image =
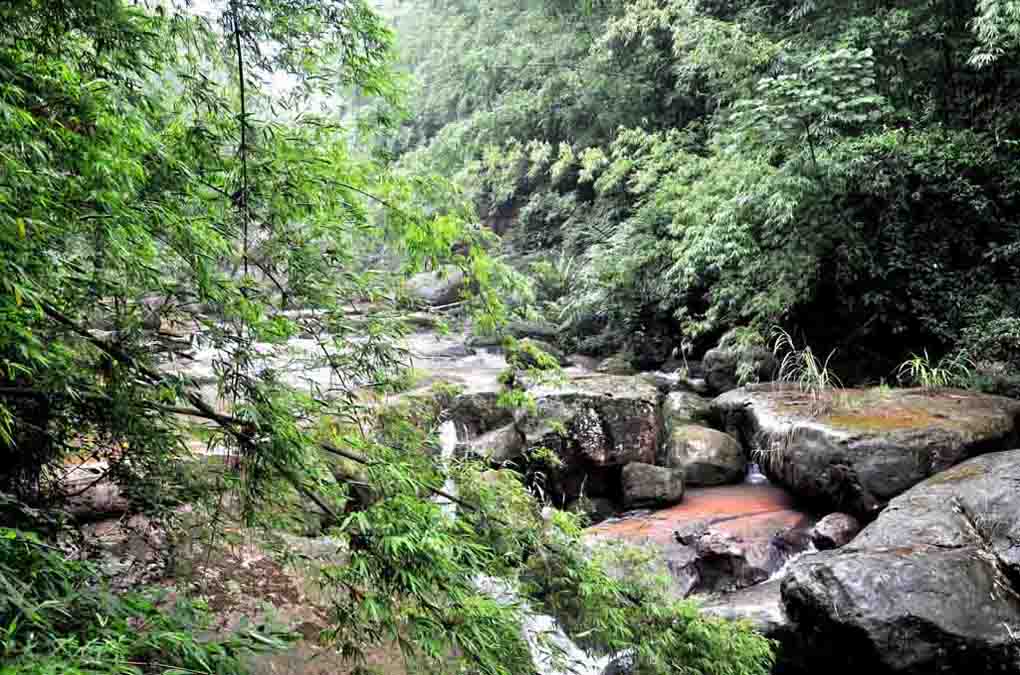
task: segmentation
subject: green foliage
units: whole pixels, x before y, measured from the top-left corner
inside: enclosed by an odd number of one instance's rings
[[[236,634],[203,639],[199,637],[212,624],[209,610],[196,601],[163,598],[153,589],[114,594],[105,586],[103,577],[89,564],[70,559],[65,551],[47,544],[32,533],[0,527],[0,673],[7,675],[134,675],[157,671],[169,674],[240,675],[247,671],[244,658],[254,652],[283,647],[292,636],[258,627],[247,628]]]
[[[570,286],[544,310],[568,327],[580,347],[608,352],[634,347],[649,335],[681,334],[698,348],[735,325],[796,327],[818,348],[839,347],[842,358],[871,362],[868,377],[888,376],[905,353],[930,344],[936,353],[950,353],[988,320],[1017,314],[1015,264],[1020,235],[1010,214],[1018,208],[1015,151],[1020,133],[1017,99],[1018,3],[994,0],[971,3],[697,3],[680,0],[604,3],[582,12],[572,5],[498,3],[485,12],[453,2],[415,20],[454,41],[416,42],[409,60],[424,88],[413,101],[445,99],[441,113],[429,105],[408,131],[404,162],[444,171],[467,192],[483,218],[514,221],[507,234],[515,249],[574,261]],[[459,94],[483,85],[476,97]]]
[[[775,328],[774,333],[773,353],[779,358],[779,365],[776,377],[777,381],[794,383],[803,391],[810,393],[816,400],[842,385],[838,378],[830,369],[829,364],[835,352],[830,352],[823,361],[814,354],[810,346],[798,348],[790,334],[780,328]]]
[[[586,636],[590,644],[609,645],[614,652],[631,652],[635,658],[635,673],[649,675],[675,670],[679,664],[693,672],[752,673],[769,673],[773,660],[771,645],[748,626],[714,619],[700,613],[692,601],[671,600],[669,574],[664,570],[645,567],[643,563],[649,563],[650,553],[623,546],[600,549],[594,557],[576,540],[577,534],[566,522],[557,556],[539,555],[534,558],[526,579],[547,610],[562,618],[571,631]],[[607,573],[606,568],[629,570],[618,577]],[[636,567],[643,571],[639,574],[632,571]]]
[[[901,380],[916,385],[930,389],[967,384],[970,380],[974,366],[975,365],[963,356],[945,357],[935,362],[928,354],[926,349],[922,355],[912,354],[910,359],[901,364],[897,373]]]

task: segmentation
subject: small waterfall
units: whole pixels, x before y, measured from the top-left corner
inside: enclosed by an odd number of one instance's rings
[[[447,420],[440,425],[439,432],[440,457],[447,475],[443,488],[444,492],[452,496],[456,496],[457,485],[448,471],[450,460],[452,459],[458,443],[458,434],[456,424],[453,420]],[[456,504],[444,497],[437,496],[436,501],[447,515],[452,518],[456,513]]]
[[[745,478],[745,483],[755,485],[767,484],[770,482],[766,475],[761,470],[759,464],[755,462],[750,462],[747,467],[747,472]]]
[[[612,660],[612,656],[593,657],[576,645],[564,632],[554,617],[547,615],[534,613],[526,602],[521,601],[516,592],[509,583],[504,580],[479,575],[476,581],[480,589],[503,605],[517,604],[521,608],[523,636],[529,648],[536,672],[542,675],[602,675]]]

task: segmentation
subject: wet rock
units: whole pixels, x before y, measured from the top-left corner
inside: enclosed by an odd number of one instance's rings
[[[706,425],[711,422],[713,415],[712,402],[692,392],[676,391],[668,395],[663,402],[663,419],[667,433],[676,428],[689,425]]]
[[[547,342],[555,342],[561,333],[556,326],[548,323],[537,321],[513,320],[508,322],[505,328],[505,333],[516,338],[530,338]]]
[[[438,306],[451,304],[460,300],[466,283],[465,276],[462,270],[453,266],[447,266],[438,271],[428,271],[417,274],[406,281],[406,290],[414,298],[429,306]]]
[[[524,433],[528,447],[544,446],[554,450],[565,461],[581,460],[600,466],[623,465],[632,462],[654,463],[656,453],[658,420],[656,390],[637,378],[607,375],[583,375],[569,380],[561,386],[541,385],[528,390],[537,404],[534,411],[518,411],[517,427]]]
[[[499,464],[518,459],[525,449],[523,437],[513,424],[509,424],[484,434],[467,442],[466,448],[472,454],[494,464]]]
[[[534,367],[539,366],[536,350],[544,353],[551,357],[561,366],[569,365],[565,354],[554,345],[542,340],[531,338],[520,339],[509,358],[517,367]]]
[[[682,500],[684,489],[683,472],[672,469],[635,462],[626,465],[622,472],[622,486],[624,505],[628,508],[659,506],[674,504]]]
[[[636,660],[633,652],[626,652],[611,659],[609,663],[602,672],[602,675],[633,675],[636,667]]]
[[[983,455],[940,473],[898,497],[851,544],[840,549],[806,555],[791,564],[781,587],[785,610],[817,648],[810,665],[827,672],[900,674],[955,673],[1020,673],[1020,643],[1017,639],[1020,617],[1020,505],[1020,450]],[[841,654],[835,667],[830,655]]]
[[[566,357],[569,365],[584,369],[584,370],[595,371],[597,368],[600,362],[597,358],[581,354],[571,354]]]
[[[636,371],[630,361],[629,357],[623,354],[618,354],[606,358],[599,363],[596,369],[597,372],[605,374],[627,376],[634,375]]]
[[[777,361],[771,351],[762,346],[739,344],[733,332],[723,336],[718,346],[705,353],[702,364],[704,369],[706,382],[710,390],[716,393],[723,393],[736,388],[746,382],[770,382],[777,367]]]
[[[810,534],[812,542],[818,550],[827,550],[839,548],[851,542],[861,529],[860,523],[854,516],[843,513],[834,513],[826,516],[815,525]]]
[[[595,523],[600,522],[612,516],[616,513],[616,506],[613,501],[607,498],[595,498],[581,497],[570,502],[565,509],[571,512],[588,516],[591,522]]]
[[[500,393],[498,390],[491,390],[460,394],[453,399],[450,408],[450,414],[460,427],[466,430],[468,437],[478,437],[491,431],[505,427],[513,423],[513,412],[509,409],[500,405],[498,401]]]
[[[571,378],[561,385],[538,385],[528,389],[535,402],[535,408],[516,411],[517,428],[524,434],[526,448],[547,448],[558,457],[558,466],[545,468],[546,488],[568,501],[581,495],[612,497],[618,496],[620,485],[620,467],[631,462],[655,463],[658,443],[658,418],[657,391],[637,378],[605,375],[579,375]]]
[[[958,390],[888,389],[850,389],[811,394],[792,386],[760,385],[727,392],[712,403],[727,428],[737,432],[773,481],[779,482],[799,496],[816,502],[820,508],[872,518],[888,501],[928,477],[974,455],[1014,447],[1018,438],[1019,401]]]
[[[747,459],[741,446],[732,436],[716,430],[696,425],[685,425],[669,429],[666,450],[666,466],[682,470],[689,485],[696,486],[720,485],[738,482],[742,479],[746,471]]]

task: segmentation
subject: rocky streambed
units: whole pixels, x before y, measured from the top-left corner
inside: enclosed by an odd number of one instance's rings
[[[671,373],[609,374],[587,359],[560,356],[567,366],[559,383],[522,384],[535,406],[511,411],[498,405],[505,360],[497,348],[471,344],[465,335],[442,336],[423,330],[406,341],[420,382],[414,397],[438,381],[460,387],[447,412],[457,431],[456,452],[470,453],[496,465],[541,472],[545,492],[559,507],[586,510],[596,522],[589,532],[591,542],[621,539],[649,548],[673,578],[675,595],[699,597],[706,612],[749,621],[781,646],[777,673],[1020,673],[1020,449],[1020,401],[962,391],[884,388],[814,392],[771,383],[732,389],[734,360],[715,355],[706,378],[693,380]],[[188,369],[201,371],[202,361],[191,359]],[[538,453],[546,464],[534,466]]]

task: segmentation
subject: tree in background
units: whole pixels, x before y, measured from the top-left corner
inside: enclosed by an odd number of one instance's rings
[[[643,0],[595,3],[442,3],[417,17],[427,35],[456,25],[455,50],[421,41],[406,59],[419,70],[421,117],[408,126],[405,161],[450,175],[473,197],[481,215],[513,213],[515,250],[535,255],[552,243],[571,264],[573,283],[548,314],[572,327],[578,347],[600,352],[629,347],[646,367],[661,364],[670,350],[642,355],[642,336],[663,335],[704,348],[733,326],[786,325],[817,345],[872,368],[849,378],[888,376],[905,354],[926,347],[936,354],[962,350],[979,359],[973,336],[998,316],[1016,316],[1016,137],[1016,2],[717,2],[705,0]]]

